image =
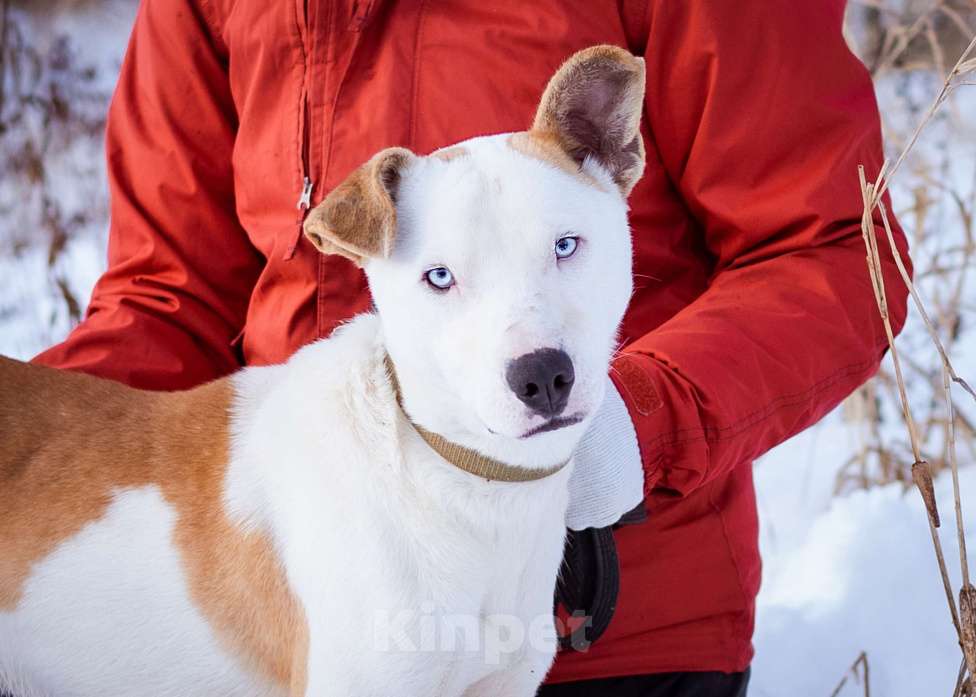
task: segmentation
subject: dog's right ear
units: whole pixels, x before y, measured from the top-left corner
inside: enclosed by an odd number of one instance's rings
[[[325,254],[338,254],[346,257],[362,267],[368,258],[387,258],[392,251],[397,227],[395,202],[402,171],[415,156],[409,150],[402,148],[389,148],[378,153],[354,171],[311,212],[304,223],[304,234],[318,250]]]
[[[645,68],[643,60],[616,46],[598,45],[578,52],[568,59],[551,79],[542,97],[530,132],[555,141],[567,155],[581,167],[586,158],[593,158],[608,170],[625,198],[644,172],[645,152],[639,129],[645,88]]]

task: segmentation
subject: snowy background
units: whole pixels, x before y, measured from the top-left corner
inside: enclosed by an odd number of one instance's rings
[[[765,577],[759,599],[752,695],[767,697],[794,695],[822,697],[864,695],[863,670],[849,670],[862,651],[866,654],[873,697],[951,696],[960,659],[920,499],[906,484],[912,459],[887,363],[880,376],[820,424],[765,456],[756,466]],[[136,6],[134,0],[0,0],[0,353],[25,359],[64,337],[79,318],[103,263],[107,214],[101,137],[105,112]],[[973,264],[976,196],[976,86],[959,92],[935,119],[893,185],[896,212],[912,238],[919,287],[960,373],[976,383],[976,294],[968,280]],[[976,25],[973,1],[870,0],[851,6],[848,29],[851,44],[875,75],[891,155],[898,154],[966,42]],[[937,389],[939,360],[916,314],[898,343],[906,358],[909,391],[922,429],[925,456],[937,470],[945,465],[945,416]],[[964,513],[976,506],[975,403],[956,394]],[[937,476],[943,542],[955,590],[960,577],[948,471]],[[966,513],[966,533],[976,536],[976,515]]]

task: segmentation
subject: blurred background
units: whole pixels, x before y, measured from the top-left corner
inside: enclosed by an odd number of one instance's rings
[[[757,624],[753,695],[865,695],[865,667],[869,667],[871,695],[952,695],[960,659],[918,494],[910,489],[912,456],[889,359],[878,376],[820,424],[766,456],[756,467],[765,567]],[[106,111],[137,5],[137,0],[0,0],[0,353],[26,359],[65,336],[82,315],[92,287],[104,265],[108,208],[102,147]],[[891,185],[895,211],[910,237],[918,289],[960,375],[976,384],[976,241],[976,86],[959,88],[939,112]],[[890,157],[898,156],[942,85],[943,78],[976,32],[976,0],[851,0],[845,29],[850,45],[874,76]],[[945,469],[948,456],[947,423],[939,357],[916,312],[898,341],[924,456],[938,473]],[[967,532],[976,534],[976,475],[976,402],[960,390],[955,392],[955,425]],[[955,589],[959,587],[959,562],[953,526],[950,481],[945,473],[935,480],[943,519],[942,537]],[[857,172],[836,172],[855,188]]]

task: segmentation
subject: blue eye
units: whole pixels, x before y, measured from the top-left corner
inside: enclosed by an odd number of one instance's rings
[[[560,259],[565,259],[570,257],[576,252],[579,242],[578,237],[572,236],[565,236],[556,241],[554,248],[556,257]]]
[[[438,290],[446,290],[453,286],[455,282],[452,272],[445,267],[441,266],[428,270],[425,275],[426,280],[429,285]]]

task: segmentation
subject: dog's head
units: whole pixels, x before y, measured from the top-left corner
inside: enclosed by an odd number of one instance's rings
[[[490,455],[526,466],[546,466],[568,455],[603,398],[607,371],[619,325],[632,291],[631,246],[626,199],[644,168],[644,151],[639,129],[644,87],[644,62],[619,48],[599,45],[576,54],[555,74],[543,95],[530,131],[472,139],[422,158],[400,147],[382,151],[348,177],[308,217],[305,234],[322,252],[346,256],[364,268],[381,319],[386,347],[396,367],[407,412],[422,426]]]

